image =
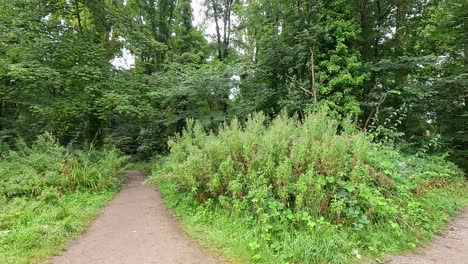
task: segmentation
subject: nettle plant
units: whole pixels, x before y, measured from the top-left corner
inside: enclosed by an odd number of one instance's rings
[[[219,207],[235,215],[248,214],[259,229],[259,238],[269,243],[270,247],[275,247],[275,236],[285,230],[302,230],[323,227],[352,229],[359,232],[376,224],[383,224],[396,228],[407,228],[428,222],[428,218],[416,196],[422,193],[460,178],[460,173],[454,166],[443,161],[434,159],[429,161],[403,155],[389,146],[372,142],[371,137],[360,131],[349,121],[337,122],[321,111],[305,116],[302,121],[297,118],[281,115],[270,121],[261,113],[250,116],[245,122],[235,119],[221,127],[216,133],[206,133],[198,122],[189,121],[185,132],[169,141],[170,153],[161,167],[156,170],[156,177],[174,182],[178,193],[210,208]]]

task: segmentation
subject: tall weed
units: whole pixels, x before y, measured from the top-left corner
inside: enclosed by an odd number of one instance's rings
[[[244,124],[235,119],[219,129],[217,134],[205,132],[197,122],[189,121],[185,132],[169,141],[170,155],[154,171],[153,178],[162,186],[172,186],[170,191],[178,197],[177,207],[186,202],[202,208],[219,208],[236,218],[244,217],[246,213],[252,217],[252,224],[258,231],[258,243],[272,252],[283,252],[287,246],[278,242],[294,237],[303,237],[309,233],[321,233],[325,227],[328,234],[352,233],[349,244],[372,252],[381,252],[412,245],[411,239],[403,243],[402,238],[410,234],[431,234],[441,226],[431,226],[434,217],[439,215],[433,212],[426,197],[443,188],[465,188],[461,171],[451,164],[438,157],[415,157],[406,155],[389,146],[373,143],[368,135],[359,131],[348,120],[340,123],[330,118],[323,112],[306,115],[302,122],[296,118],[282,115],[269,122],[263,114],[252,115]],[[376,239],[380,234],[369,233],[377,228],[385,229],[389,236],[401,237],[388,245],[377,244]],[[452,208],[458,207],[461,197],[466,198],[462,191],[458,198],[439,199],[440,205],[447,206],[446,214],[454,214]],[[306,261],[293,254],[284,258]],[[442,192],[440,197],[447,197],[446,193]],[[321,261],[333,261],[322,257]],[[354,254],[348,248],[347,254]]]
[[[88,189],[96,191],[107,189],[114,189],[119,185],[121,178],[117,172],[125,159],[114,149],[109,149],[102,151],[98,151],[91,148],[87,150],[73,150],[59,145],[51,135],[46,134],[42,136],[39,136],[37,140],[31,147],[21,146],[18,151],[9,151],[0,161],[0,195],[8,197],[27,196],[32,197],[39,196],[43,190],[55,189],[59,192],[73,191],[79,189]]]

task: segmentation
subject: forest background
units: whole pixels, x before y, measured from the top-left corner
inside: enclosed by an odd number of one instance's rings
[[[76,146],[113,144],[124,152],[143,160],[167,152],[167,138],[181,132],[186,125],[186,118],[198,119],[206,130],[217,129],[220,124],[233,118],[245,119],[250,113],[260,111],[273,118],[283,109],[302,118],[310,108],[326,108],[329,115],[339,119],[349,117],[363,130],[372,132],[377,140],[391,143],[407,153],[427,153],[444,155],[466,170],[467,166],[466,103],[467,91],[468,37],[466,3],[461,0],[355,0],[351,1],[211,0],[199,3],[208,22],[194,26],[193,3],[189,0],[0,0],[0,134],[1,150],[15,149],[19,139],[29,144],[46,131],[54,135],[62,144]],[[129,55],[135,60],[130,67],[116,67],[115,60]]]

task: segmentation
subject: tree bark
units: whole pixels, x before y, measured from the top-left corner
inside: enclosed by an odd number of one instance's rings
[[[465,40],[464,47],[464,66],[467,67],[468,67],[468,40]]]
[[[396,39],[395,48],[395,54],[398,59],[400,59],[400,66],[397,72],[397,77],[396,81],[397,85],[401,86],[406,84],[407,79],[408,71],[405,66],[401,66],[401,59],[404,54],[405,37],[404,28],[406,23],[406,19],[407,5],[406,0],[399,0],[396,6],[396,22],[395,41]]]
[[[314,99],[314,105],[317,105],[317,89],[315,81],[315,72],[314,55],[314,47],[309,47],[311,55],[310,57],[311,63],[311,88]]]
[[[223,59],[222,46],[221,48],[222,43],[220,30],[219,21],[219,12],[216,6],[216,4],[214,0],[211,0],[213,12],[213,14],[215,22],[216,31],[217,41],[217,46],[218,58],[221,62]]]
[[[80,13],[79,4],[78,0],[75,0],[74,2],[75,6],[75,10],[77,18],[78,25],[78,29],[81,34],[83,30],[82,27],[81,18]]]

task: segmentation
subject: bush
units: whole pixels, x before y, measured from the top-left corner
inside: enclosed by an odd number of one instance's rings
[[[41,195],[43,191],[54,189],[59,192],[64,192],[73,191],[79,189],[87,189],[97,191],[108,189],[114,189],[120,184],[121,178],[117,172],[125,159],[114,149],[110,149],[102,151],[98,151],[91,148],[87,150],[72,150],[59,145],[51,135],[47,134],[39,137],[32,147],[21,146],[17,152],[12,151],[7,153],[0,161],[0,196],[5,196],[10,198],[20,196],[35,197]]]
[[[444,205],[443,213],[453,214],[459,205],[459,198],[436,199],[431,195],[444,188],[463,189],[463,175],[454,165],[436,157],[409,157],[389,146],[373,143],[367,135],[358,131],[350,122],[338,122],[320,112],[307,115],[301,123],[296,117],[279,116],[269,123],[263,114],[252,115],[243,125],[238,119],[222,126],[217,134],[205,133],[199,123],[190,121],[185,132],[169,142],[170,154],[155,170],[153,177],[159,184],[166,195],[175,196],[173,205],[180,206],[185,203],[200,210],[211,208],[208,212],[225,212],[240,219],[249,219],[251,227],[258,231],[258,247],[264,247],[272,254],[282,254],[285,260],[309,262],[311,258],[295,254],[292,248],[290,254],[284,255],[287,247],[282,241],[289,239],[292,244],[297,243],[294,237],[306,237],[309,232],[316,235],[326,233],[330,236],[349,234],[347,241],[340,240],[342,253],[347,256],[356,255],[355,250],[360,249],[366,252],[379,252],[402,248],[413,245],[410,234],[430,234],[440,228],[440,221],[433,222],[433,218],[441,215],[432,207]],[[316,262],[340,262],[333,256],[326,257],[324,252],[314,252]],[[385,228],[390,244],[379,244],[379,228]],[[447,193],[439,193],[439,197],[447,197]]]

